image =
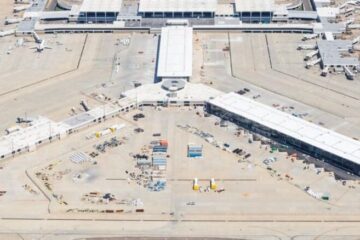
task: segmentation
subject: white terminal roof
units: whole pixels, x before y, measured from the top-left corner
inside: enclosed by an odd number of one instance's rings
[[[344,55],[343,54],[347,54],[352,47],[352,41],[348,40],[335,40],[331,41],[325,40],[318,40],[317,43],[318,50],[324,66],[359,66],[359,61],[356,57],[352,57]]]
[[[283,112],[240,95],[236,93],[228,93],[209,101],[211,104],[255,122],[293,138],[309,144],[323,150],[358,164],[360,164],[360,142],[330,130]]]
[[[162,27],[161,35],[159,56],[157,74],[158,77],[191,77],[192,73],[192,37],[193,33],[192,28],[188,27],[180,26]]]
[[[217,0],[140,0],[139,8],[139,12],[215,12],[217,5]]]
[[[235,6],[236,12],[270,12],[275,10],[276,9],[274,0],[235,0]]]
[[[121,8],[122,4],[122,0],[84,0],[80,8],[80,12],[119,12]]]

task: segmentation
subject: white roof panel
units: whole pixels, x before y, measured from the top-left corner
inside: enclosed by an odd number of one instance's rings
[[[80,8],[80,12],[119,12],[121,8],[122,4],[122,0],[84,0]]]
[[[217,0],[140,0],[139,8],[139,12],[215,12],[217,5]]]
[[[283,127],[288,130],[298,131],[303,128],[302,127],[302,126],[297,123],[298,122],[292,121],[286,121],[282,123]]]
[[[192,28],[188,27],[180,26],[172,26],[168,27],[162,28],[161,35],[159,57],[157,73],[157,77],[191,77],[192,73]]]
[[[274,0],[235,0],[235,6],[236,12],[271,12],[276,10],[275,4]]]
[[[320,130],[313,126],[305,125],[304,124],[303,129],[302,127],[300,131],[297,131],[301,136],[309,138],[314,139],[319,136],[324,132]]]
[[[209,101],[211,104],[219,107],[225,110],[248,119],[293,138],[309,144],[323,150],[358,164],[360,164],[360,142],[353,139],[307,121],[263,104],[257,102],[253,100],[240,95],[236,93],[227,93]],[[263,112],[263,115],[258,113]]]
[[[322,40],[318,40],[317,45],[322,61],[325,66],[331,66],[331,65],[335,66],[339,65],[340,66],[358,66],[359,64],[359,60],[355,57],[350,57],[344,56],[343,57],[342,52],[348,52],[352,47],[352,41],[348,40],[336,40],[332,41]]]
[[[268,115],[268,113],[263,111],[259,111],[259,109],[249,108],[248,111],[249,113],[255,116],[260,117],[264,117]],[[272,118],[272,116],[267,116],[270,118]]]
[[[329,18],[327,17],[334,18],[339,14],[339,10],[338,8],[324,7],[318,7],[316,10],[319,17],[324,17]]]
[[[358,150],[354,152],[353,155],[360,159],[360,150]]]
[[[318,141],[323,143],[327,143],[333,145],[339,142],[339,139],[337,137],[327,134],[323,134],[319,136],[315,139]]]

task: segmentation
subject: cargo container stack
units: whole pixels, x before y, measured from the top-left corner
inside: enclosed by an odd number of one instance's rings
[[[198,158],[202,157],[203,146],[202,145],[188,144],[187,151],[187,157],[190,158]]]
[[[159,140],[157,144],[153,146],[152,159],[152,163],[154,168],[158,170],[166,170],[167,160],[167,155],[168,141],[166,140]]]
[[[165,153],[167,152],[168,144],[167,140],[160,140],[158,144],[154,146],[153,145],[153,150],[154,154],[156,152]]]
[[[152,161],[153,167],[159,170],[166,170],[167,161],[166,156],[165,154],[153,154],[152,159]]]

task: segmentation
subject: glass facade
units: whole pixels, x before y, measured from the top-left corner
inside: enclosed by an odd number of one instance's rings
[[[255,23],[269,23],[272,21],[273,13],[271,12],[239,12],[239,17],[242,22]]]
[[[79,14],[78,21],[80,23],[90,23],[88,22],[97,23],[110,23],[114,22],[117,18],[118,12],[82,12]]]
[[[145,18],[213,18],[214,16],[214,12],[141,12],[140,15],[141,16]]]

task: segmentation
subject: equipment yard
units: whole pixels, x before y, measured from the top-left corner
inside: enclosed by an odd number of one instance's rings
[[[299,160],[300,156],[287,154],[271,147],[267,142],[254,141],[254,135],[231,124],[221,128],[217,117],[204,117],[202,110],[183,107],[179,110],[163,109],[143,109],[146,118],[135,121],[131,117],[137,112],[132,112],[87,129],[77,135],[42,148],[35,153],[18,157],[16,161],[6,162],[1,172],[2,189],[7,189],[7,194],[1,197],[1,212],[4,220],[21,218],[30,219],[54,218],[61,219],[90,219],[105,218],[115,220],[170,221],[209,221],[215,217],[216,221],[297,221],[301,222],[326,221],[356,221],[358,214],[360,193],[359,181],[340,181],[335,179],[333,174]],[[163,191],[153,191],[133,177],[132,172],[137,176],[141,173],[133,156],[137,154],[144,154],[150,157],[151,142],[166,138],[169,145],[167,165],[162,177],[167,184]],[[98,138],[90,137],[95,131],[117,123],[125,123],[126,127],[117,133]],[[203,156],[199,158],[187,158],[186,147],[189,142],[203,145]],[[122,142],[117,146],[108,148],[103,152],[97,151],[95,145],[108,141],[114,136]],[[77,163],[70,160],[72,155],[79,152],[85,153],[88,161]],[[201,190],[195,192],[192,188],[194,178],[198,178]],[[215,178],[217,190],[209,190],[211,178]],[[25,183],[38,193],[31,193],[22,188]],[[30,210],[26,205],[30,202],[37,202]],[[240,155],[233,152],[237,148],[243,151]],[[154,171],[150,167],[147,171],[150,176],[152,171],[156,180]],[[106,200],[105,194],[111,195],[114,199]],[[144,132],[133,132],[138,128],[142,128]],[[89,156],[94,152],[98,153],[96,157]],[[95,197],[87,198],[91,192]],[[49,180],[43,182],[43,175]],[[350,232],[358,230],[350,227]],[[161,136],[154,137],[154,133]]]
[[[216,221],[300,221],[354,221],[359,213],[360,186],[358,181],[343,182],[335,179],[332,174],[298,160],[299,156],[286,154],[271,146],[264,138],[258,139],[248,132],[231,124],[221,128],[217,117],[205,117],[201,110],[182,107],[180,110],[162,109],[143,109],[144,118],[133,122],[132,117],[136,112],[132,112],[87,129],[77,135],[42,148],[32,154],[19,156],[16,161],[7,162],[1,172],[2,188],[9,190],[1,199],[1,212],[4,219],[28,218],[32,219],[51,218],[62,219],[71,218],[88,219],[105,218],[115,220],[170,221],[210,221],[216,216]],[[166,170],[157,171],[149,167],[143,177],[152,175],[156,180],[161,171],[166,184],[164,190],[154,191],[145,186],[143,181],[138,181],[141,172],[134,157],[138,153],[151,157],[151,142],[167,138],[168,146]],[[89,136],[100,129],[116,123],[125,123],[126,127],[115,133],[98,138]],[[187,158],[186,147],[187,142],[203,145],[203,156],[199,158]],[[103,152],[97,151],[94,146],[116,137],[122,143],[115,147],[109,147]],[[85,153],[89,160],[78,163],[71,161],[71,156],[79,152]],[[20,187],[25,184],[37,189],[38,193],[31,193]],[[192,190],[194,178],[198,178],[201,190],[197,191]],[[210,189],[210,178],[215,178],[218,187],[214,190]],[[25,202],[37,202],[32,208],[25,207]],[[239,154],[232,152],[237,148],[243,151]],[[138,128],[142,128],[144,132],[133,132]],[[93,158],[88,155],[94,152],[98,155]],[[108,201],[106,196],[113,196]]]

